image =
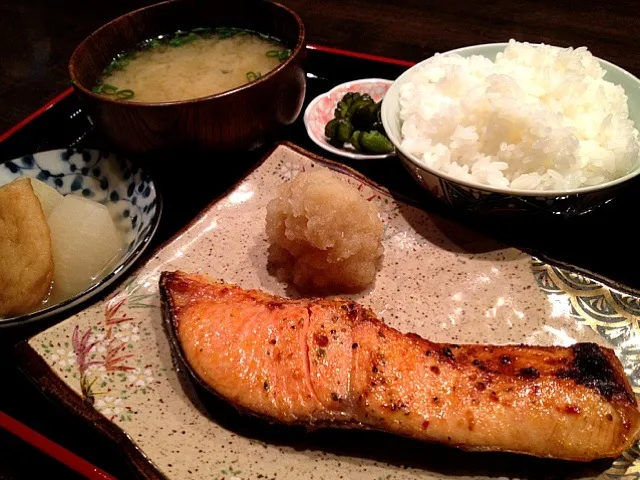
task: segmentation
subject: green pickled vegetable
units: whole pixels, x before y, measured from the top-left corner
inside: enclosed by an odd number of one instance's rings
[[[346,118],[347,113],[349,109],[350,103],[351,102],[342,101],[338,102],[338,103],[334,112],[334,117],[337,118]]]
[[[334,111],[334,117],[325,126],[325,135],[329,143],[340,148],[345,148],[345,144],[349,144],[358,152],[377,154],[389,153],[394,151],[393,145],[386,135],[381,120],[381,101],[376,103],[369,94],[356,92],[347,92],[338,102]]]
[[[358,130],[359,131],[354,131],[350,139],[350,142],[352,146],[357,150],[355,151],[361,152],[362,150],[361,144],[360,141],[362,133],[362,132]]]
[[[356,99],[358,99],[361,95],[360,93],[356,92],[347,92],[343,97],[342,101],[351,102]]]
[[[352,123],[355,129],[366,130],[371,129],[376,117],[375,108],[376,110],[376,105],[373,101],[360,100],[354,107],[353,113],[350,117]]]
[[[354,114],[365,126],[368,122],[368,117],[367,113],[372,101],[362,100],[364,99],[359,99],[353,101],[349,107],[346,114],[344,118],[351,121],[353,121]],[[359,115],[362,110],[363,114]],[[364,123],[362,121],[364,116]]]
[[[325,135],[329,140],[330,141],[334,139],[336,135],[337,125],[339,120],[338,118],[334,118],[328,122],[325,127]]]
[[[334,112],[334,117],[339,118],[347,118],[349,110],[354,103],[359,99],[361,95],[359,93],[349,92],[348,91],[338,103]]]
[[[336,138],[339,143],[343,144],[349,141],[354,131],[353,125],[347,121],[343,119],[338,121],[336,133]]]
[[[386,136],[378,131],[371,131],[369,132],[362,132],[358,139],[362,150],[369,153],[378,154],[390,153],[394,150],[394,146]]]
[[[339,148],[344,148],[345,143],[349,142],[351,135],[353,132],[353,126],[344,119],[335,118],[327,124],[325,128],[325,134],[329,141],[329,143]]]

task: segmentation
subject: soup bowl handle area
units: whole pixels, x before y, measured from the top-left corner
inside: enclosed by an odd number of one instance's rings
[[[184,146],[213,151],[245,150],[260,146],[279,129],[294,122],[300,114],[306,89],[306,78],[302,65],[305,55],[305,31],[301,19],[288,8],[267,0],[240,0],[232,2],[203,2],[196,0],[173,0],[131,12],[108,23],[86,38],[73,53],[69,65],[69,73],[76,92],[97,129],[114,145],[127,152],[148,153],[164,149]],[[270,35],[282,41],[292,54],[278,66],[257,80],[226,92],[189,100],[158,103],[126,102],[95,93],[91,90],[99,80],[103,70],[118,54],[130,50],[143,41],[180,30],[187,30],[199,27],[232,27],[243,28]]]

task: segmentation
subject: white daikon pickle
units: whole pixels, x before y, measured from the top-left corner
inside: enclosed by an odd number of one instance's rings
[[[118,233],[107,208],[102,204],[74,195],[67,195],[54,208],[48,218],[51,234],[54,264],[54,272],[52,297],[61,298],[68,298],[84,290],[104,274],[107,267],[113,264],[114,260],[120,256],[124,242]]]
[[[40,202],[46,219],[48,217],[56,205],[63,199],[63,195],[58,192],[55,188],[41,181],[31,177],[31,183],[35,194],[38,198]]]

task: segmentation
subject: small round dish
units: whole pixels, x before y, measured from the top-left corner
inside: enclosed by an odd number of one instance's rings
[[[71,194],[85,197],[105,205],[114,221],[116,227],[122,234],[125,241],[124,252],[120,261],[109,273],[83,291],[61,302],[28,314],[7,318],[0,318],[0,328],[26,324],[61,313],[89,299],[123,276],[147,248],[158,227],[162,210],[162,201],[153,181],[146,173],[126,159],[118,155],[96,150],[69,149],[49,151],[21,157],[0,165],[0,186],[26,175],[38,179],[57,189],[62,195]]]
[[[308,134],[312,141],[325,150],[337,155],[357,160],[384,159],[395,155],[395,152],[384,154],[365,154],[356,152],[355,149],[351,150],[338,148],[330,144],[326,139],[324,131],[326,124],[333,118],[336,105],[347,92],[354,92],[367,93],[377,102],[383,98],[393,81],[384,79],[373,78],[352,81],[338,85],[329,91],[313,99],[308,106],[305,111],[303,120]]]

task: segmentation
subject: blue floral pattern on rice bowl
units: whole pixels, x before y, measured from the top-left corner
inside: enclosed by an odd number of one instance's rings
[[[440,176],[425,169],[419,168],[404,156],[401,151],[397,154],[413,178],[424,188],[451,207],[482,215],[523,214],[533,216],[560,215],[566,217],[570,217],[587,213],[611,201],[626,186],[621,184],[604,189],[581,193],[562,195],[548,195],[542,190],[539,195],[520,195],[516,192],[510,194],[499,192],[495,192],[481,188],[473,188]]]

